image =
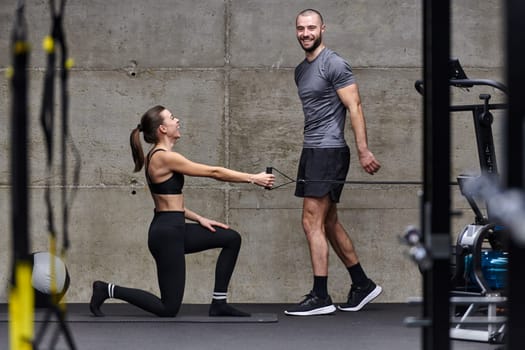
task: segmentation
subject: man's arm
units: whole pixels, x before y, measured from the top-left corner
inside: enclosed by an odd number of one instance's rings
[[[349,112],[351,124],[355,139],[356,146],[361,166],[366,172],[372,175],[380,169],[380,164],[368,147],[367,133],[366,128],[366,123],[363,112],[361,101],[357,84],[355,83],[338,90],[337,91],[338,96]]]

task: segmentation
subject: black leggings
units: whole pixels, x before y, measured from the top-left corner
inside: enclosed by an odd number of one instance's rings
[[[161,298],[142,290],[130,288],[115,286],[113,297],[127,302],[158,316],[171,317],[176,316],[182,303],[185,285],[185,254],[194,253],[214,248],[222,248],[216,264],[214,292],[226,292],[236,263],[241,244],[241,236],[234,230],[215,227],[217,232],[212,232],[198,224],[191,224],[185,223],[184,212],[155,212],[154,217],[150,225],[148,237],[148,247],[156,262],[159,286]]]

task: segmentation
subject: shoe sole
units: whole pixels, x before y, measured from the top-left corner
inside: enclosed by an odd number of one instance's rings
[[[364,306],[379,296],[382,292],[382,287],[378,286],[375,286],[377,287],[360,302],[357,306],[353,307],[343,307],[339,305],[338,309],[342,311],[348,311],[353,312],[361,310]]]
[[[321,315],[325,315],[333,313],[336,311],[336,307],[334,305],[330,305],[325,307],[324,307],[306,311],[285,311],[283,312],[287,315],[296,316],[308,316]]]

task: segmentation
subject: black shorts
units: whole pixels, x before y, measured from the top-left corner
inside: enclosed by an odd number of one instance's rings
[[[350,162],[350,151],[348,146],[340,148],[303,148],[300,159],[297,176],[297,183],[295,192],[295,196],[300,197],[314,197],[319,198],[329,194],[332,202],[338,203],[345,183],[334,183],[329,181],[345,181],[348,173]]]

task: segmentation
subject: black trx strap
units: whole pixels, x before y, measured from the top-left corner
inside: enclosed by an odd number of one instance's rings
[[[56,50],[59,49],[60,90],[61,136],[61,188],[62,210],[62,248],[60,254],[63,258],[69,247],[69,240],[68,229],[70,205],[76,193],[80,170],[80,158],[78,150],[72,142],[70,144],[75,160],[73,179],[73,186],[68,199],[67,178],[67,147],[69,136],[68,111],[69,103],[67,91],[68,74],[71,63],[67,58],[67,47],[62,23],[65,7],[65,0],[61,0],[58,12],[54,0],[50,0],[51,23],[51,34],[45,37],[43,45],[47,58],[47,64],[44,82],[41,112],[40,116],[46,147],[47,160],[46,167],[46,177],[45,200],[47,208],[48,231],[50,236],[50,254],[56,255],[57,230],[55,224],[51,193],[51,184],[53,166],[54,134],[55,121],[54,116],[54,95],[57,54]],[[55,330],[54,334],[51,338],[51,349],[55,346],[58,339],[59,331],[63,333],[70,348],[75,350],[75,345],[65,320],[65,303],[59,304],[53,263],[51,269],[51,301],[42,326],[38,334],[35,338],[35,348],[42,340],[52,315],[58,318],[60,328]]]
[[[30,49],[27,40],[27,31],[24,10],[25,6],[24,1],[18,0],[13,28],[11,48],[13,61],[11,76],[12,102],[11,182],[12,190],[12,274],[9,289],[9,322],[10,350],[31,349],[31,343],[33,336],[33,320],[34,298],[31,283],[31,264],[29,256],[30,244],[28,230],[28,213],[29,209],[28,200],[28,192],[27,121],[28,117],[27,108],[28,103],[27,70]]]
[[[61,176],[63,215],[63,230],[62,254],[69,248],[68,224],[69,220],[69,209],[77,191],[77,187],[73,185],[69,198],[67,188],[67,164],[68,142],[70,137],[68,112],[69,108],[69,99],[67,91],[68,85],[68,77],[71,61],[67,59],[68,52],[62,23],[65,6],[65,0],[61,0],[59,11],[56,11],[54,0],[50,0],[52,27],[51,34],[44,39],[43,47],[47,54],[47,65],[44,83],[41,113],[41,123],[45,138],[47,158],[47,176],[45,197],[48,208],[48,228],[52,239],[56,239],[56,232],[50,194],[52,165],[53,165],[54,133],[54,89],[56,72],[57,46],[60,50],[59,64],[60,70],[61,128]],[[78,186],[80,170],[80,153],[73,142],[68,143],[75,160],[73,178],[73,184]]]

